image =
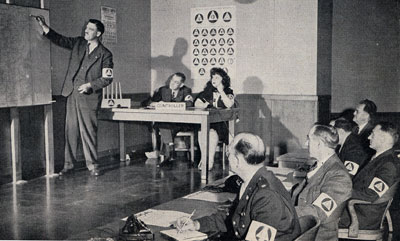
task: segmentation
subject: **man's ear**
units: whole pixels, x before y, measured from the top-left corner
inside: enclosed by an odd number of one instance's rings
[[[102,36],[101,32],[97,31],[97,35],[96,33],[97,38],[100,38],[101,34]]]

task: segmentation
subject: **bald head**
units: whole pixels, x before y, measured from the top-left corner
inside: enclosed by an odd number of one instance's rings
[[[262,140],[259,136],[249,133],[240,133],[234,137],[233,144],[232,142],[231,147],[235,153],[235,155],[239,154],[243,155],[244,158],[248,164],[252,165],[256,165],[264,162],[265,158],[266,158],[265,153],[265,148],[264,144]]]

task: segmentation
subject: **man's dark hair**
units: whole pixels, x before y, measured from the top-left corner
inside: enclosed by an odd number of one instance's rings
[[[184,83],[186,79],[185,75],[183,73],[179,72],[175,73],[169,76],[166,82],[166,85],[169,85],[171,80],[174,76],[177,76],[181,78],[181,82]]]
[[[222,78],[222,85],[224,86],[224,90],[225,89],[230,87],[230,78],[226,72],[221,68],[212,68],[210,71],[210,77],[214,76],[216,74],[220,75]]]
[[[364,111],[367,112],[372,118],[375,115],[377,111],[377,107],[373,101],[366,99],[361,101],[360,100],[359,104],[363,104],[365,105],[364,107]]]
[[[254,165],[262,163],[266,158],[265,150],[263,146],[264,145],[261,139],[260,140],[258,136],[256,136],[259,145],[256,147],[254,146],[244,138],[240,139],[236,144],[234,148],[236,152],[242,154],[247,163],[250,164]],[[262,149],[263,151],[258,150],[261,146],[262,144]]]
[[[105,29],[104,24],[100,21],[96,19],[89,19],[89,21],[87,22],[95,24],[97,28],[97,29],[101,34],[102,35],[104,33]]]
[[[338,118],[340,119],[336,119],[335,122],[334,127],[338,129],[342,129],[346,132],[352,132],[356,126],[356,125],[353,121],[349,121],[349,120],[342,118]]]
[[[386,121],[381,121],[376,124],[376,126],[380,126],[382,131],[387,133],[391,135],[393,139],[393,143],[397,143],[399,135],[397,126],[394,124],[390,122]]]

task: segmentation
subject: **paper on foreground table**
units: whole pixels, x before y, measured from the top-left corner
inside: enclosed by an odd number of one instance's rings
[[[190,214],[178,211],[149,209],[135,215],[136,217],[142,221],[147,225],[150,225],[164,227],[170,227],[171,223],[177,220],[182,217],[187,216],[191,215]]]
[[[163,230],[159,232],[161,233],[174,239],[174,240],[183,241],[189,241],[204,240],[208,238],[207,234],[197,231],[184,231],[180,232],[176,229],[171,229],[167,230]]]

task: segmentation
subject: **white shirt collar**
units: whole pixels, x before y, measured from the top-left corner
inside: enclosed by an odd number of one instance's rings
[[[366,123],[359,125],[359,127],[358,134],[362,133],[361,132],[368,123],[367,121]]]

